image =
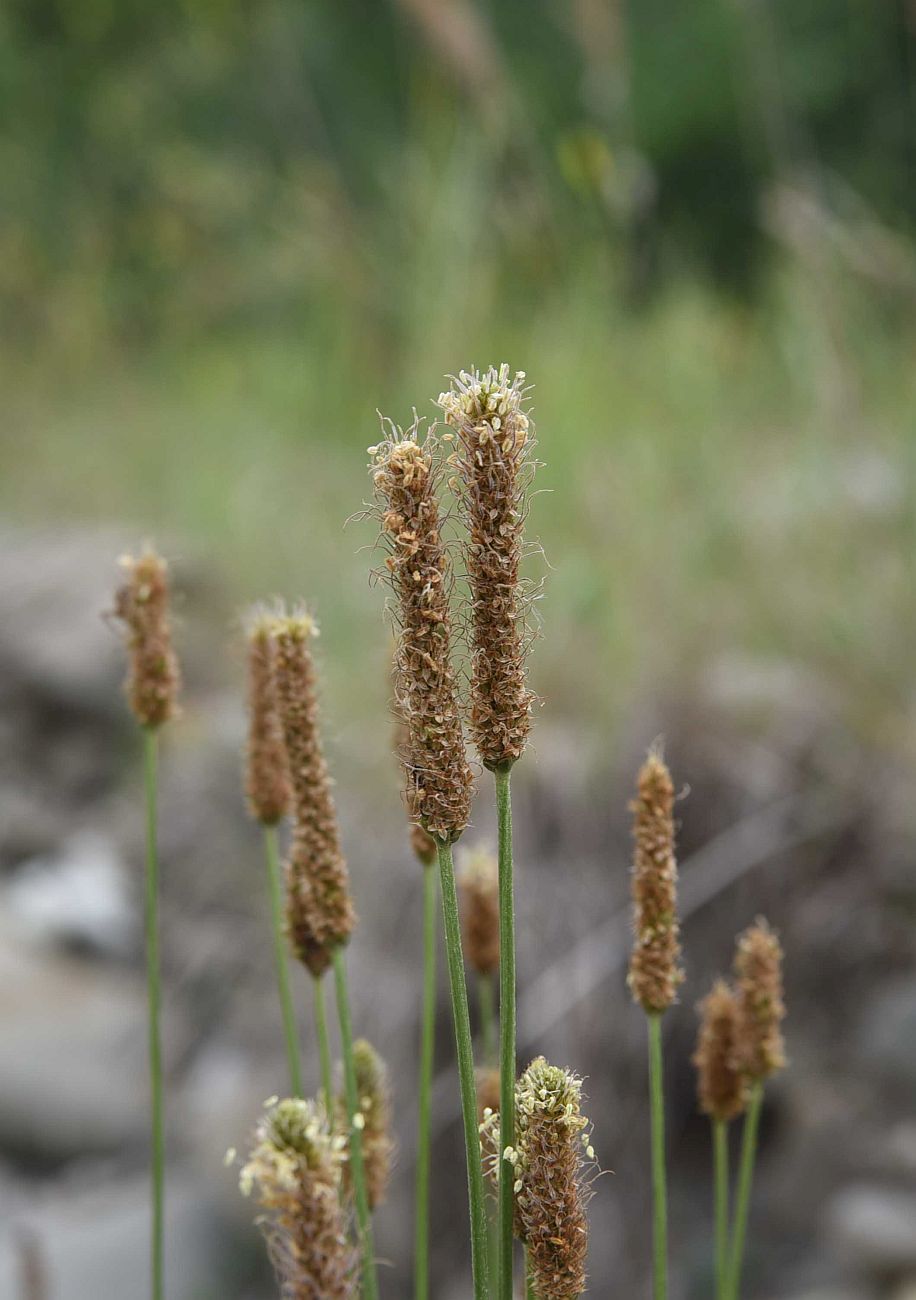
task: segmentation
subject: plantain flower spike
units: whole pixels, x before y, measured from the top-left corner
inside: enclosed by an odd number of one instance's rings
[[[634,943],[631,957],[628,982],[635,1001],[650,1015],[663,1013],[675,1000],[684,975],[679,965],[680,951],[676,893],[677,883],[673,814],[674,790],[670,773],[658,750],[652,749],[639,773],[637,797],[633,804],[635,845],[632,878]]]
[[[419,822],[414,789],[407,792],[407,796],[414,806],[409,808],[410,828],[410,846],[417,860],[424,867],[432,866],[437,860],[436,842]],[[403,719],[398,719],[394,736],[394,751],[403,768],[409,736],[407,727]]]
[[[480,1137],[482,1166],[485,1177],[489,1179],[494,1195],[498,1190],[500,1127],[499,1123],[500,1103],[500,1077],[499,1070],[491,1067],[478,1067],[475,1073],[476,1079],[479,1137]]]
[[[289,810],[291,793],[287,757],[282,726],[277,706],[275,674],[276,647],[271,627],[271,616],[259,609],[251,619],[247,635],[248,702],[249,724],[247,751],[246,791],[251,815],[265,826],[275,826]]]
[[[483,372],[462,370],[438,400],[446,422],[456,432],[458,448],[450,463],[457,467],[456,485],[462,518],[467,529],[466,561],[472,599],[472,656],[470,730],[483,764],[492,770],[510,766],[521,756],[529,736],[533,695],[527,684],[527,654],[529,637],[525,627],[525,600],[520,574],[528,493],[532,469],[533,436],[524,404],[526,390],[524,371],[511,376],[506,364]]]
[[[412,817],[433,837],[450,843],[458,839],[468,823],[474,780],[467,759],[452,654],[452,626],[449,605],[451,569],[441,531],[436,444],[431,436],[420,442],[417,421],[405,433],[391,423],[384,426],[388,436],[369,452],[383,535],[388,549],[386,570],[397,600],[398,610],[394,670],[395,704],[407,735],[400,751],[407,778],[406,803]]]
[[[697,1047],[693,1060],[697,1072],[699,1105],[701,1110],[713,1120],[727,1123],[742,1113],[746,1105],[746,1084],[737,1055],[738,1003],[734,990],[723,980],[717,980],[700,1006],[701,1019]]]
[[[484,848],[478,848],[466,855],[458,879],[462,905],[461,913],[464,954],[470,966],[485,977],[496,971],[499,965],[499,917],[498,868],[496,858]]]
[[[370,1211],[383,1204],[387,1194],[395,1152],[395,1145],[392,1132],[391,1097],[388,1070],[383,1060],[367,1040],[359,1039],[352,1044],[362,1125],[361,1130],[362,1148]],[[346,1098],[341,1092],[337,1105],[339,1128],[344,1133],[350,1131]],[[345,1186],[349,1191],[349,1182],[345,1172]]]
[[[341,1193],[346,1157],[346,1139],[331,1132],[323,1109],[311,1100],[288,1099],[271,1104],[256,1128],[254,1147],[240,1174],[240,1187],[245,1196],[253,1196],[264,1213],[259,1220],[284,1300],[350,1300],[358,1295],[357,1257],[349,1238],[349,1211]]]
[[[581,1080],[569,1071],[549,1064],[540,1056],[522,1074],[516,1088],[516,1147],[507,1149],[506,1157],[514,1169],[516,1194],[515,1211],[516,1233],[525,1244],[530,1277],[537,1300],[574,1300],[585,1291],[588,1230],[586,1207],[591,1194],[587,1172],[594,1159],[589,1122],[581,1113]]]
[[[126,556],[119,561],[125,577],[116,593],[114,613],[124,626],[130,662],[126,688],[130,706],[139,724],[145,728],[156,729],[176,716],[180,677],[179,665],[172,646],[169,610],[169,584],[167,563],[151,548],[147,546],[138,558]]]
[[[782,964],[783,953],[778,938],[763,918],[759,919],[738,938],[734,965],[738,994],[737,1052],[741,1069],[749,1080],[761,1083],[786,1065],[781,1025],[786,1013],[783,997]]]
[[[341,848],[337,816],[319,730],[316,677],[310,644],[318,629],[308,613],[300,612],[274,617],[270,630],[276,647],[275,674],[277,704],[288,757],[294,825],[286,873],[287,895],[287,930],[293,950],[314,976],[321,976],[331,963],[334,949],[348,941],[356,920],[351,896],[347,866]]]

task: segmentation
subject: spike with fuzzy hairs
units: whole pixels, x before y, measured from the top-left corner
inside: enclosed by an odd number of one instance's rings
[[[735,959],[735,972],[738,989],[738,1014],[737,1045],[738,1057],[742,1071],[750,1080],[761,1081],[785,1067],[785,1057],[781,1023],[786,1014],[782,986],[782,951],[778,938],[763,918],[759,919],[738,938]]]
[[[457,432],[458,448],[450,463],[456,467],[459,508],[468,531],[466,562],[472,597],[472,660],[470,729],[483,765],[492,770],[513,764],[524,750],[529,735],[533,695],[527,686],[525,612],[520,569],[527,495],[532,469],[533,439],[528,415],[524,409],[524,372],[511,376],[507,364],[483,372],[462,370],[438,400],[447,424]]]
[[[441,530],[435,439],[430,437],[421,443],[416,422],[405,434],[394,425],[386,426],[389,436],[369,451],[373,458],[372,471],[384,538],[389,552],[385,566],[399,606],[394,671],[396,708],[406,730],[401,754],[408,780],[407,802],[410,813],[432,836],[451,842],[460,837],[468,821],[474,780],[467,760],[452,658],[452,628],[449,600],[451,570]]]
[[[633,802],[635,850],[632,875],[634,943],[628,980],[634,999],[650,1015],[663,1013],[674,1002],[683,977],[679,964],[680,951],[676,893],[677,883],[673,817],[674,789],[669,771],[659,752],[651,750],[639,773],[637,799]]]
[[[250,812],[255,819],[266,826],[276,825],[288,811],[290,802],[290,786],[288,764],[282,726],[277,708],[275,674],[276,649],[271,630],[271,615],[259,610],[253,615],[247,631],[248,705],[249,726],[247,750],[246,790]]]
[[[169,610],[169,584],[167,563],[151,548],[147,547],[138,558],[126,556],[120,561],[125,577],[116,594],[114,614],[124,624],[130,659],[130,668],[126,688],[131,708],[139,724],[147,729],[157,729],[176,715],[180,676],[178,662],[172,646]]]
[[[305,612],[274,618],[270,629],[276,646],[275,675],[278,711],[282,722],[290,772],[294,826],[287,867],[287,925],[291,944],[298,957],[317,978],[330,966],[334,949],[346,943],[356,923],[346,862],[341,849],[337,817],[319,731],[316,676],[310,645],[317,628]]]
[[[341,1191],[346,1158],[345,1139],[331,1132],[323,1109],[312,1101],[289,1099],[271,1105],[257,1127],[253,1149],[239,1176],[242,1193],[254,1196],[264,1213],[260,1221],[284,1300],[350,1300],[358,1295],[357,1255],[351,1244],[349,1216]]]
[[[382,1204],[386,1198],[395,1152],[395,1145],[392,1133],[391,1098],[388,1070],[383,1060],[367,1040],[358,1038],[352,1046],[362,1124],[361,1135],[369,1206],[372,1211]],[[338,1098],[338,1112],[340,1125],[345,1131],[348,1124],[346,1098],[342,1093]],[[345,1175],[345,1187],[349,1183]]]
[[[499,908],[497,866],[496,858],[484,848],[476,848],[464,857],[458,877],[458,882],[462,903],[462,925],[464,950],[467,961],[480,974],[487,977],[499,968]]]
[[[693,1060],[697,1073],[699,1108],[712,1119],[727,1123],[742,1113],[746,1105],[746,1088],[737,1057],[738,1003],[733,989],[723,980],[717,980],[700,1006],[701,1020],[697,1047]]]

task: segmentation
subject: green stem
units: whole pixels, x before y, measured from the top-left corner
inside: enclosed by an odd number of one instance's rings
[[[319,1051],[322,1087],[327,1111],[330,1116],[333,1103],[333,1087],[331,1054],[325,1007],[324,983],[323,976],[314,976],[313,983],[314,1017]]]
[[[763,1095],[763,1083],[757,1080],[751,1088],[744,1125],[741,1155],[735,1204],[734,1224],[726,1293],[727,1300],[738,1300],[754,1169],[758,1134]]]
[[[714,1193],[716,1292],[717,1300],[726,1300],[726,1291],[728,1252],[728,1208],[729,1186],[728,1123],[717,1119],[712,1121],[712,1129],[714,1153]]]
[[[145,925],[147,953],[149,1061],[151,1100],[151,1177],[152,1183],[151,1292],[152,1300],[162,1300],[164,1283],[164,1158],[163,1091],[160,1030],[161,983],[160,976],[158,901],[157,798],[158,736],[154,729],[146,728],[144,734],[144,754],[146,813],[146,908]]]
[[[649,1063],[651,1122],[651,1145],[654,1212],[654,1300],[667,1300],[667,1207],[664,1097],[661,1016],[657,1014],[648,1014],[649,1043]]]
[[[423,991],[418,1116],[418,1142],[416,1176],[415,1273],[415,1300],[429,1300],[429,1200],[431,1137],[431,1097],[434,1055],[436,1000],[437,884],[436,873],[431,866],[424,866],[423,874]]]
[[[303,1094],[301,1069],[295,1013],[290,986],[287,952],[284,938],[281,876],[276,827],[264,825],[264,833],[276,968],[292,1095],[301,1098]]]
[[[495,1026],[496,1020],[495,1013],[492,975],[481,973],[478,976],[478,995],[480,1020],[482,1055],[486,1066],[494,1065],[496,1058],[496,1037]]]
[[[513,1282],[514,1212],[514,1168],[502,1157],[507,1148],[515,1144],[516,1035],[516,970],[510,777],[510,767],[506,765],[495,771],[498,824],[498,872],[500,939],[500,1168],[498,1184],[499,1222],[499,1300],[512,1300]]]
[[[333,952],[333,963],[347,1106],[350,1128],[350,1163],[358,1226],[363,1258],[362,1292],[367,1300],[379,1300],[373,1237],[364,1166],[361,1129],[356,1122],[356,1117],[360,1112],[357,1082],[353,1052],[353,1041],[344,950],[339,945]]]
[[[467,1167],[471,1238],[473,1289],[475,1300],[487,1300],[487,1230],[477,1112],[476,1089],[469,1011],[451,845],[437,839],[437,850],[441,887],[448,971],[456,1042]]]

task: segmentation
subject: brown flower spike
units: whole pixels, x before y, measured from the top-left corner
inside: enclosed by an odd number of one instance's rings
[[[288,811],[290,800],[290,786],[287,757],[282,727],[277,707],[275,677],[275,648],[269,615],[259,611],[252,620],[248,632],[248,697],[249,727],[247,751],[246,791],[251,815],[266,826],[276,825]]]
[[[472,596],[472,660],[470,729],[483,764],[491,770],[513,764],[521,755],[529,735],[533,694],[528,688],[526,662],[528,636],[524,625],[525,607],[520,573],[527,494],[532,468],[530,453],[533,445],[528,416],[523,409],[524,372],[511,376],[507,365],[485,371],[461,371],[438,400],[447,424],[456,430],[459,448],[451,462],[456,466],[460,509],[467,530],[466,561]]]
[[[461,914],[464,953],[470,966],[485,977],[497,970],[499,965],[499,918],[498,869],[496,859],[486,849],[478,848],[466,856],[458,879],[462,905]]]
[[[674,790],[670,774],[659,752],[652,750],[639,773],[637,799],[633,802],[635,851],[632,877],[634,942],[628,980],[635,1001],[650,1015],[662,1013],[674,1002],[683,974],[679,966],[680,951],[676,893],[677,869],[675,856],[673,811]]]
[[[272,1104],[257,1127],[255,1146],[239,1177],[242,1193],[254,1196],[264,1212],[260,1222],[284,1300],[348,1300],[358,1294],[357,1256],[349,1241],[348,1211],[340,1193],[346,1157],[344,1139],[331,1133],[323,1110],[313,1102],[291,1099]]]
[[[287,928],[293,950],[314,976],[320,976],[330,965],[335,948],[347,942],[355,924],[347,867],[341,848],[338,823],[319,732],[315,672],[310,645],[317,628],[305,612],[274,618],[271,629],[276,648],[275,673],[277,705],[284,733],[292,791],[294,828],[287,869]]]
[[[405,434],[395,426],[388,426],[390,437],[369,451],[373,458],[373,479],[380,507],[382,529],[389,551],[386,566],[399,606],[394,676],[396,710],[407,732],[401,755],[407,777],[407,807],[428,834],[451,843],[461,835],[468,822],[474,780],[467,759],[451,653],[452,626],[449,608],[450,566],[442,536],[433,438],[420,443],[417,422]]]
[[[744,1073],[751,1081],[762,1081],[786,1066],[781,1025],[786,1013],[783,997],[782,974],[782,950],[777,937],[764,919],[760,918],[738,938],[734,967],[738,991],[738,1059]]]
[[[388,1071],[383,1060],[367,1040],[359,1039],[352,1044],[359,1102],[359,1112],[362,1118],[361,1138],[369,1207],[371,1211],[385,1202],[395,1151],[395,1145],[392,1134],[391,1099]],[[349,1133],[349,1123],[346,1096],[342,1094],[337,1098],[338,1124],[341,1132]],[[349,1187],[348,1168],[345,1172],[345,1186]]]
[[[586,1205],[591,1194],[586,1177],[586,1162],[594,1160],[588,1121],[581,1113],[581,1080],[569,1071],[551,1065],[541,1056],[532,1062],[520,1078],[516,1089],[516,1144],[507,1156],[516,1176],[516,1231],[525,1245],[529,1270],[537,1300],[574,1300],[585,1291],[588,1232]]]
[[[710,992],[700,1005],[701,1019],[697,1048],[692,1061],[697,1068],[699,1105],[702,1111],[716,1121],[729,1122],[744,1111],[746,1103],[746,1087],[737,1056],[738,1004],[734,991],[724,980],[717,980]]]
[[[125,555],[120,562],[125,574],[124,581],[116,593],[114,614],[125,626],[130,665],[126,688],[131,708],[141,726],[155,730],[176,715],[180,676],[178,662],[172,647],[169,613],[169,582],[166,562],[149,547],[137,558]]]

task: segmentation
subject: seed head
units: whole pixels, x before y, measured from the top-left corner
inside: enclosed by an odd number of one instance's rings
[[[752,1081],[763,1081],[786,1065],[781,1024],[786,1012],[783,996],[782,971],[782,950],[777,937],[763,918],[759,919],[738,938],[734,965],[738,992],[738,1058],[744,1074]]]
[[[126,556],[120,561],[125,579],[116,592],[114,613],[124,626],[130,662],[126,688],[131,708],[141,726],[156,729],[176,715],[180,676],[179,666],[172,646],[169,613],[169,588],[167,563],[148,546],[139,557]]]
[[[317,628],[306,613],[275,617],[270,628],[276,649],[275,668],[276,696],[289,761],[294,827],[287,869],[287,931],[294,951],[316,978],[329,967],[334,949],[347,942],[355,924],[347,867],[341,848],[338,823],[319,731],[315,671],[310,645]]]
[[[264,1212],[259,1220],[284,1300],[349,1300],[358,1293],[357,1256],[349,1240],[349,1212],[340,1196],[346,1156],[344,1139],[330,1131],[324,1111],[313,1101],[287,1099],[270,1107],[257,1126],[253,1150],[241,1171],[240,1186],[245,1195],[253,1195]]]
[[[464,857],[459,879],[462,907],[461,913],[464,951],[469,965],[484,977],[492,974],[499,967],[499,905],[497,861],[491,853],[481,846]]]
[[[386,1197],[395,1153],[395,1143],[392,1135],[391,1096],[388,1071],[383,1060],[367,1040],[359,1039],[352,1044],[360,1111],[363,1122],[361,1132],[362,1148],[369,1204],[372,1210],[383,1203]],[[339,1128],[346,1133],[350,1129],[345,1095],[339,1095],[337,1104]],[[349,1180],[345,1175],[345,1185],[349,1191]]]
[[[634,943],[628,980],[634,999],[649,1014],[662,1014],[674,1001],[684,974],[679,966],[680,951],[676,893],[677,879],[673,816],[674,790],[670,774],[659,752],[652,750],[639,773],[637,799],[633,802],[635,847],[632,877]]]
[[[412,817],[434,837],[453,842],[466,829],[474,782],[467,759],[451,653],[452,626],[449,605],[451,570],[441,532],[434,440],[419,442],[417,422],[405,433],[391,425],[389,438],[370,450],[373,458],[372,470],[383,534],[389,551],[385,567],[398,602],[394,679],[396,708],[407,732],[402,753],[407,779],[407,805]]]
[[[467,529],[466,562],[472,597],[472,658],[470,726],[474,742],[484,766],[493,769],[513,764],[523,752],[529,734],[533,693],[528,689],[526,663],[529,638],[525,628],[525,603],[520,573],[533,441],[523,403],[525,392],[523,371],[511,378],[506,364],[480,374],[477,370],[461,371],[438,400],[447,424],[457,432],[458,448],[452,462],[456,467],[460,510]]]
[[[437,861],[437,849],[435,840],[418,821],[416,790],[411,786],[404,797],[415,806],[408,808],[410,823],[410,844],[415,856],[422,866],[427,867],[431,866]],[[403,768],[404,767],[408,741],[408,729],[402,719],[398,719],[394,735],[394,751]]]
[[[700,1006],[701,1019],[697,1047],[693,1060],[698,1076],[698,1093],[700,1109],[714,1120],[728,1122],[742,1113],[746,1104],[746,1084],[740,1069],[737,1054],[738,1003],[733,989],[723,980],[717,980]]]
[[[277,708],[275,676],[276,649],[271,629],[271,618],[260,610],[252,620],[248,630],[248,696],[249,728],[247,754],[246,788],[250,812],[255,819],[267,826],[276,825],[288,811],[290,800],[290,784],[283,730]]]
[[[586,1207],[590,1194],[586,1172],[588,1164],[594,1160],[588,1120],[581,1114],[581,1079],[567,1070],[551,1066],[540,1056],[524,1072],[516,1087],[516,1145],[506,1153],[516,1178],[516,1231],[525,1244],[535,1295],[541,1300],[574,1300],[585,1291],[588,1230]]]

